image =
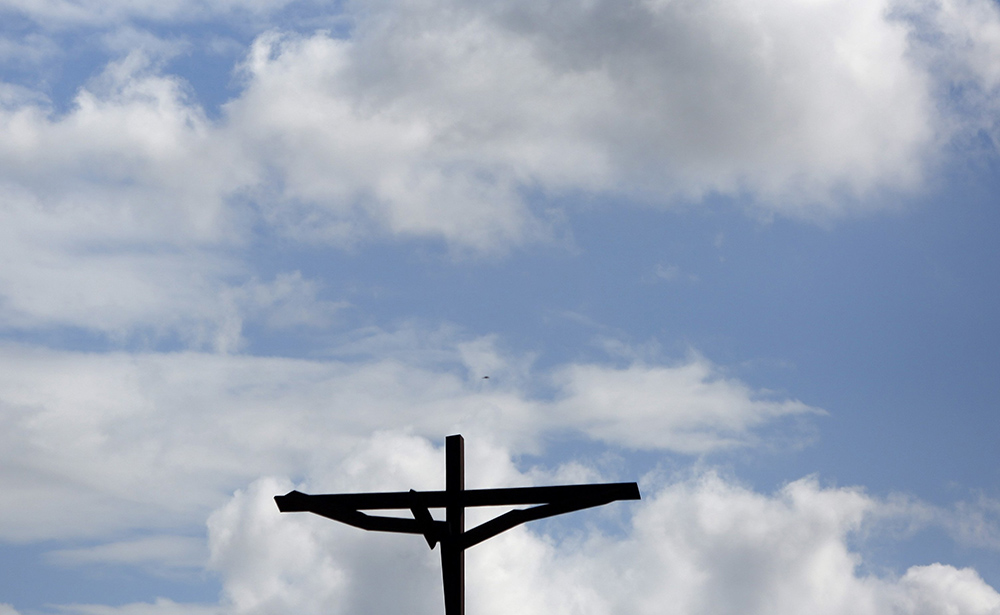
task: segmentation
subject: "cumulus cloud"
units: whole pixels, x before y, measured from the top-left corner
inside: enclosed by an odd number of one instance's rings
[[[281,612],[291,609],[301,613],[340,612],[439,612],[432,589],[439,584],[436,555],[409,538],[348,531],[355,528],[329,527],[305,518],[287,520],[275,513],[273,495],[287,491],[290,485],[264,479],[255,483],[245,492],[237,493],[231,502],[214,514],[209,520],[212,566],[226,577],[223,591],[226,603],[236,612],[255,613]],[[391,591],[370,591],[379,586],[392,587]],[[435,458],[432,468],[439,471],[440,460]],[[419,458],[411,461],[423,466]]]
[[[346,6],[356,25],[347,39],[327,34],[266,33],[254,42],[239,70],[243,88],[214,120],[205,115],[182,77],[165,73],[155,45],[142,43],[85,84],[64,113],[36,91],[6,83],[0,89],[0,325],[17,329],[82,328],[116,341],[173,339],[190,348],[239,349],[249,320],[276,326],[325,324],[340,304],[318,299],[317,284],[291,271],[261,281],[244,257],[258,229],[303,241],[348,245],[376,235],[440,238],[458,250],[495,251],[553,235],[558,217],[529,195],[617,194],[642,201],[667,203],[708,193],[747,194],[764,210],[810,217],[881,202],[857,197],[883,188],[904,190],[919,184],[938,145],[959,134],[996,134],[1000,11],[982,0],[911,3],[848,2],[488,3],[467,6],[456,0],[429,1]],[[86,3],[31,4],[39,10],[91,12]],[[117,38],[132,42],[150,37],[129,26]]]
[[[218,250],[239,241],[232,212],[223,205],[223,195],[238,183],[225,168],[236,160],[218,150],[226,145],[208,138],[211,128],[200,110],[188,103],[182,82],[157,74],[143,54],[134,54],[111,66],[77,95],[73,110],[59,117],[44,100],[22,89],[7,89],[0,106],[0,250],[5,265],[0,271],[0,322],[9,327],[77,326],[121,336],[138,326],[156,330],[183,330],[183,335],[198,336],[198,330],[221,320],[221,305],[211,299],[228,280],[243,273],[238,262]]]
[[[593,526],[560,542],[522,526],[468,551],[468,609],[477,613],[662,613],[664,604],[684,615],[742,613],[776,615],[816,612],[832,615],[899,614],[994,614],[1000,611],[1000,595],[973,571],[939,564],[911,567],[898,577],[861,573],[863,555],[848,546],[848,538],[880,511],[881,502],[856,489],[822,488],[812,479],[797,480],[771,495],[756,493],[709,472],[646,492],[643,502],[613,505],[634,507],[635,513],[620,537],[603,534]],[[292,611],[306,614],[399,611],[431,613],[441,612],[440,574],[435,556],[418,537],[362,532],[312,515],[275,515],[272,497],[290,486],[274,479],[260,479],[213,514],[209,523],[213,566],[224,575],[224,605],[237,613],[251,614]],[[412,462],[426,471],[441,470],[420,454]],[[392,592],[374,590],[390,585]]]
[[[878,576],[861,572],[864,555],[848,546],[848,538],[879,512],[883,503],[856,489],[822,488],[812,479],[797,480],[771,495],[754,492],[708,472],[646,491],[642,502],[626,504],[635,510],[620,535],[610,536],[587,524],[580,534],[558,541],[521,526],[468,551],[467,596],[470,611],[481,613],[661,613],[665,603],[682,615],[742,613],[776,615],[816,612],[827,614],[992,615],[1000,611],[1000,595],[974,572],[938,563],[911,567],[899,576]],[[263,477],[237,493],[209,519],[211,566],[223,576],[223,600],[214,610],[236,615],[295,611],[302,614],[401,611],[424,613],[442,612],[438,557],[417,537],[364,532],[307,514],[276,514],[272,497],[292,487],[288,481]],[[439,461],[428,456],[420,443],[397,438],[372,445],[388,457],[405,450],[414,453],[404,471],[429,475],[440,472]],[[165,615],[214,611],[212,607],[161,602],[113,608],[72,607],[69,612],[121,615],[141,612]]]
[[[349,237],[371,226],[396,233],[441,236],[454,243],[488,248],[546,233],[543,219],[527,205],[521,191],[539,190],[546,194],[618,193],[659,204],[710,194],[749,195],[762,210],[803,217],[822,217],[879,206],[879,191],[916,189],[939,158],[939,148],[958,134],[969,135],[998,115],[982,101],[975,109],[955,103],[953,82],[979,89],[983,101],[995,90],[994,47],[1000,16],[992,3],[970,0],[941,3],[895,2],[517,2],[468,4],[450,0],[366,4],[351,38],[270,34],[259,39],[244,66],[247,90],[227,107],[234,127],[271,145],[272,166],[283,170],[281,217],[326,226],[330,237]]]
[[[17,328],[78,327],[103,333],[115,339],[177,337],[190,347],[210,347],[224,351],[240,348],[243,322],[254,321],[273,327],[325,324],[341,304],[318,298],[318,285],[297,272],[282,272],[269,281],[256,278],[237,253],[246,244],[248,219],[232,202],[239,187],[253,175],[234,146],[217,136],[217,129],[188,98],[186,87],[180,80],[158,74],[154,63],[139,51],[112,65],[77,94],[73,109],[57,116],[44,99],[24,88],[0,88],[0,217],[0,255],[6,265],[0,270],[0,325]]]
[[[104,75],[80,91],[71,112],[59,117],[42,103],[7,97],[0,119],[0,185],[6,201],[25,201],[76,222],[100,238],[99,228],[123,227],[142,237],[176,242],[232,240],[248,214],[299,239],[349,243],[377,234],[442,238],[454,247],[490,251],[552,235],[552,217],[526,195],[612,194],[663,205],[712,193],[747,196],[763,211],[813,218],[878,207],[880,190],[909,190],[920,185],[950,139],[984,130],[995,135],[998,76],[995,66],[1000,12],[987,0],[794,2],[790,0],[670,2],[545,2],[465,3],[455,0],[347,4],[342,15],[354,24],[349,36],[268,32],[254,42],[241,69],[244,90],[226,105],[219,121],[208,121],[177,77],[162,74],[135,52],[108,67]],[[92,6],[66,2],[31,5],[98,15]],[[253,212],[231,206],[235,195],[253,198]]]
[[[247,90],[228,106],[233,125],[271,145],[274,166],[284,170],[284,200],[324,206],[309,208],[319,219],[328,218],[332,234],[355,232],[351,212],[359,208],[378,226],[400,234],[436,234],[458,243],[486,248],[546,232],[519,192],[529,188],[551,193],[616,192],[663,203],[713,192],[756,195],[759,206],[795,215],[816,216],[845,207],[844,195],[857,197],[879,187],[908,188],[918,183],[927,156],[943,135],[925,70],[908,55],[907,28],[887,19],[888,5],[870,2],[810,3],[672,2],[666,3],[556,2],[469,5],[445,0],[369,8],[351,39],[267,35],[258,40],[246,64]]]
[[[686,615],[740,613],[776,615],[818,612],[827,614],[994,615],[1000,611],[1000,595],[972,570],[937,563],[910,567],[899,574],[867,572],[863,539],[879,532],[886,518],[909,514],[898,500],[875,498],[856,488],[822,487],[814,477],[793,481],[772,494],[761,494],[709,470],[683,477],[651,474],[640,481],[643,499],[576,514],[575,531],[553,535],[538,532],[541,526],[520,526],[468,551],[468,609],[478,613],[661,613],[664,603]],[[338,461],[312,473],[303,484],[278,477],[251,478],[230,496],[220,498],[208,520],[208,568],[221,576],[222,593],[219,605],[180,604],[164,599],[121,606],[63,605],[58,611],[82,615],[254,615],[278,612],[317,613],[393,612],[440,613],[442,606],[438,555],[420,537],[360,531],[310,514],[278,514],[272,497],[297,487],[311,492],[441,488],[443,451],[425,437],[398,432],[384,432],[355,440]],[[532,484],[538,477],[515,467],[510,448],[483,440],[469,440],[470,487]],[[132,561],[136,556],[136,542],[65,555],[89,561]],[[479,508],[469,524],[474,525],[497,512]]]
[[[63,213],[63,228],[50,231],[65,236],[70,230],[91,240],[128,236],[135,241],[214,242],[230,239],[234,222],[220,200],[246,180],[238,155],[226,141],[213,138],[212,127],[200,109],[190,101],[183,80],[162,74],[146,55],[138,51],[112,63],[76,95],[70,112],[58,116],[45,102],[7,95],[0,110],[0,156],[4,201],[33,207],[50,214]]]

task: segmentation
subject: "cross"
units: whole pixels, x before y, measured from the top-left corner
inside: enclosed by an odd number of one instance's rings
[[[465,550],[525,522],[606,504],[618,500],[637,500],[641,497],[636,483],[614,483],[515,488],[466,490],[464,483],[464,440],[460,434],[446,437],[445,456],[445,491],[426,491],[309,495],[294,490],[285,495],[274,497],[280,512],[311,512],[365,530],[421,534],[432,549],[440,542],[446,615],[464,615]],[[534,505],[529,508],[511,510],[466,532],[464,516],[466,508],[476,506],[506,506],[511,505]],[[361,510],[410,509],[413,519],[368,515]],[[445,521],[434,520],[429,508],[445,508]]]

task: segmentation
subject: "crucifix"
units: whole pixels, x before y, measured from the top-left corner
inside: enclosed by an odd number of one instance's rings
[[[464,615],[465,550],[522,523],[622,500],[637,500],[641,497],[636,483],[613,483],[534,487],[466,490],[464,484],[464,440],[460,434],[446,437],[445,456],[445,490],[371,493],[308,495],[294,490],[285,495],[274,497],[280,512],[311,512],[364,530],[422,534],[431,550],[440,542],[446,615]],[[465,530],[465,508],[476,506],[509,506],[514,505],[533,505],[529,508],[512,510],[469,530]],[[413,519],[370,515],[361,510],[410,509]],[[435,520],[429,512],[430,508],[445,508],[445,521]]]

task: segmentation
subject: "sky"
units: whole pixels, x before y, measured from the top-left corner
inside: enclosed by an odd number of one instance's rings
[[[467,609],[472,614],[1000,615],[1000,283],[1000,4],[993,0],[215,0],[0,0],[0,615],[317,615],[444,612],[438,556],[420,537],[366,532],[311,515],[277,513],[274,494],[443,489],[443,438],[464,434],[469,489],[637,480],[643,498],[517,527],[467,552]],[[476,510],[469,525],[502,511]]]

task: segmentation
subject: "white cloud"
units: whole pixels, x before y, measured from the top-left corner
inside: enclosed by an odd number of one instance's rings
[[[0,109],[0,163],[4,205],[12,201],[22,207],[32,206],[50,215],[59,214],[65,226],[47,229],[47,236],[91,239],[124,238],[151,243],[166,241],[183,244],[232,240],[233,220],[221,200],[248,179],[238,155],[227,142],[214,138],[212,127],[199,108],[189,102],[182,80],[159,74],[144,54],[136,52],[111,65],[76,96],[71,111],[59,117],[46,105],[24,101],[12,101]]]
[[[995,2],[982,2],[974,0],[921,0],[897,3],[893,10],[914,25],[912,37],[913,55],[928,68],[939,97],[958,112],[944,117],[945,121],[965,139],[977,140],[984,134],[991,138],[995,150],[1000,142],[1000,105],[997,101],[1000,94],[1000,72],[996,59],[1000,53],[1000,9]]]
[[[592,526],[561,542],[519,527],[468,551],[467,593],[470,613],[662,613],[663,604],[684,615],[732,614],[793,615],[809,611],[829,615],[881,615],[886,613],[921,615],[994,615],[1000,611],[1000,595],[973,571],[940,564],[910,567],[900,578],[861,573],[862,554],[849,548],[848,541],[883,504],[855,489],[822,488],[812,479],[799,480],[772,495],[756,493],[708,473],[646,492],[642,503],[620,503],[636,513],[620,538],[602,534]],[[272,496],[290,487],[272,479],[261,479],[214,514],[209,523],[214,566],[224,576],[224,604],[241,614],[295,611],[299,613],[396,612],[434,613],[442,611],[438,557],[417,537],[364,532],[307,514],[276,515]],[[415,466],[440,471],[425,455],[414,458]]]
[[[119,339],[178,337],[191,349],[238,350],[245,321],[276,327],[327,325],[342,303],[324,301],[320,285],[291,270],[262,279],[243,258],[256,224],[300,240],[348,244],[376,235],[440,238],[460,250],[491,251],[550,236],[552,216],[524,193],[570,196],[600,193],[665,204],[714,192],[751,196],[759,209],[816,218],[877,206],[873,194],[919,186],[946,141],[981,129],[996,134],[1000,15],[986,0],[923,2],[742,1],[464,3],[450,0],[348,4],[352,37],[267,33],[256,40],[242,69],[244,89],[213,121],[193,101],[188,84],[139,52],[128,53],[83,87],[68,111],[59,114],[37,91],[0,83],[0,327],[80,327]],[[740,382],[700,357],[671,366],[634,358],[628,365],[568,364],[540,376],[527,358],[502,356],[492,339],[456,340],[447,333],[404,330],[331,349],[328,361],[206,354],[72,353],[9,345],[0,347],[0,490],[19,505],[0,508],[0,537],[18,541],[83,537],[109,543],[56,551],[50,556],[69,566],[100,562],[157,567],[194,566],[202,555],[188,536],[210,513],[211,566],[225,576],[224,604],[64,605],[62,611],[84,615],[205,615],[217,613],[439,611],[437,556],[421,542],[367,534],[320,519],[276,515],[270,496],[298,480],[318,489],[432,488],[440,482],[440,436],[461,430],[470,439],[470,484],[507,485],[542,480],[544,471],[518,472],[511,455],[537,451],[546,432],[568,429],[613,446],[701,454],[760,443],[768,426],[818,410]],[[998,596],[973,572],[939,564],[912,568],[896,579],[863,575],[845,537],[893,507],[854,490],[826,489],[802,480],[769,497],[707,475],[652,490],[623,539],[588,531],[563,542],[519,529],[470,554],[470,601],[478,612],[659,612],[668,603],[687,613],[999,613]],[[266,13],[286,3],[117,2],[0,0],[0,11],[16,11],[59,28],[140,20],[194,20],[242,11]],[[982,501],[951,513],[910,505],[901,512],[945,527],[962,541],[998,545],[994,502]],[[55,53],[48,37],[0,40],[16,62],[42,64]],[[103,38],[106,48],[171,47],[127,27]],[[598,470],[577,460],[550,474],[596,481]],[[388,576],[400,579],[396,592],[370,591]],[[552,389],[552,399],[532,395],[539,381]]]
[[[49,60],[58,54],[58,47],[53,40],[38,34],[27,34],[20,36],[7,35],[0,35],[0,65],[11,67],[31,67],[38,68],[44,61]]]
[[[991,614],[1000,612],[1000,597],[995,590],[987,586],[973,569],[958,569],[938,563],[909,569],[900,582],[902,595],[897,602],[901,606],[900,611],[924,615],[934,615],[940,613],[976,613]]]
[[[215,605],[207,605],[183,603],[178,603],[165,598],[158,598],[152,603],[131,603],[118,606],[114,606],[95,604],[78,604],[56,605],[57,612],[69,615],[221,615],[227,611]]]
[[[899,575],[866,573],[864,540],[878,533],[886,518],[907,513],[899,500],[878,500],[855,488],[822,487],[812,477],[793,482],[772,494],[758,493],[708,471],[685,478],[650,476],[640,482],[643,501],[617,503],[593,511],[575,513],[577,529],[558,538],[538,533],[539,525],[516,528],[468,551],[467,596],[470,612],[491,613],[661,613],[664,604],[685,615],[733,614],[788,615],[810,612],[833,615],[995,615],[1000,612],[1000,595],[971,569],[958,569],[941,563],[911,567]],[[418,536],[366,532],[306,513],[278,514],[273,497],[295,487],[312,492],[441,488],[441,450],[422,437],[385,432],[358,440],[340,462],[315,473],[305,485],[278,478],[257,478],[220,503],[208,520],[209,569],[222,576],[223,591],[219,605],[176,604],[168,600],[122,606],[72,605],[58,607],[62,612],[84,615],[252,615],[293,611],[300,614],[378,612],[441,613],[440,557]],[[514,468],[510,449],[468,441],[470,487],[531,484],[532,478]],[[482,508],[469,527],[497,513]]]
[[[434,612],[433,592],[420,590],[439,584],[439,572],[436,568],[437,553],[431,553],[418,536],[378,535],[350,528],[316,522],[324,519],[292,518],[276,513],[273,496],[287,491],[291,487],[272,480],[260,480],[244,492],[238,493],[229,504],[214,514],[209,521],[213,568],[225,576],[223,592],[225,603],[238,613],[267,613],[293,611],[300,613],[395,612]],[[439,470],[440,460],[435,458],[434,469]],[[383,591],[370,591],[381,586]]]
[[[713,191],[751,195],[762,209],[807,217],[877,206],[876,191],[916,187],[945,139],[996,127],[1000,13],[984,0],[950,0],[941,3],[811,2],[509,3],[465,5],[454,0],[347,6],[355,21],[351,38],[271,33],[258,37],[242,67],[244,89],[211,121],[190,96],[190,86],[148,57],[176,52],[178,41],[163,41],[128,26],[103,40],[134,49],[80,89],[69,111],[59,114],[36,92],[8,84],[0,85],[0,292],[0,321],[17,328],[76,326],[112,335],[175,335],[191,346],[239,347],[241,322],[250,317],[220,299],[257,291],[235,290],[254,278],[238,251],[250,244],[254,224],[302,240],[349,244],[376,235],[439,237],[458,250],[491,251],[552,236],[554,219],[524,191],[548,196],[606,193],[666,204]],[[93,12],[89,3],[16,4],[25,11]],[[292,320],[316,323],[335,305],[318,305]],[[262,320],[286,321],[286,311]],[[677,277],[668,266],[659,275]]]
[[[824,1],[574,2],[467,4],[454,0],[419,2],[351,4],[343,17],[355,20],[351,38],[273,33],[258,37],[243,67],[245,90],[227,105],[221,123],[211,123],[186,95],[182,80],[156,73],[139,52],[109,66],[104,76],[79,92],[73,111],[59,118],[37,102],[8,103],[0,115],[0,193],[5,201],[26,202],[68,222],[74,233],[180,244],[233,241],[246,217],[226,201],[251,189],[266,221],[302,239],[351,243],[374,233],[440,237],[455,247],[489,251],[551,235],[547,216],[526,201],[524,190],[551,194],[613,193],[664,204],[709,193],[749,194],[763,210],[813,218],[877,206],[879,189],[906,190],[919,185],[940,146],[954,135],[997,124],[994,94],[1000,77],[992,61],[1000,41],[1000,14],[987,0],[920,2]],[[86,3],[55,2],[18,6],[28,12],[105,14]],[[145,40],[142,33],[125,27],[125,40]],[[146,16],[148,6],[129,3],[130,9]],[[961,84],[965,99],[954,100],[955,83]]]
[[[258,40],[246,65],[248,89],[227,108],[235,129],[268,144],[272,165],[284,172],[283,198],[308,209],[295,215],[314,223],[325,219],[332,235],[351,236],[371,224],[400,234],[439,235],[454,243],[489,248],[546,232],[523,202],[518,190],[623,192],[661,202],[713,192],[754,194],[760,207],[806,217],[834,212],[875,189],[915,187],[945,129],[935,107],[927,71],[910,56],[905,23],[887,19],[890,5],[877,2],[821,2],[517,3],[468,5],[444,1],[366,5],[352,39],[268,35]]]
[[[257,321],[273,327],[326,324],[339,304],[318,298],[318,285],[296,272],[279,273],[271,282],[255,279],[237,252],[247,242],[249,218],[233,205],[236,191],[254,175],[239,153],[188,99],[182,81],[158,74],[145,56],[137,52],[114,64],[78,94],[73,109],[59,117],[32,91],[8,86],[0,91],[0,234],[0,324],[23,329],[69,326],[98,331],[116,339],[177,337],[190,347],[212,347],[224,351],[240,347],[243,321]]]
[[[67,566],[106,564],[145,566],[156,572],[182,568],[203,568],[208,558],[204,540],[199,538],[168,535],[162,535],[102,544],[81,548],[60,549],[48,552],[45,557],[50,562]]]
[[[174,21],[187,22],[229,15],[270,13],[288,4],[290,0],[217,0],[210,2],[200,0],[0,0],[0,11],[6,11],[25,16],[40,24],[55,28],[64,28],[75,25],[95,26],[112,25],[133,20]]]
[[[237,161],[223,143],[210,139],[211,127],[199,110],[187,102],[182,82],[156,74],[140,53],[112,65],[76,97],[75,107],[62,117],[29,92],[8,89],[0,110],[0,252],[5,265],[0,270],[0,322],[9,327],[78,326],[122,337],[139,327],[157,332],[178,331],[183,337],[196,338],[223,318],[218,300],[212,301],[229,278],[244,274],[240,264],[220,250],[239,244],[238,221],[222,200],[238,183],[230,166]]]
[[[673,366],[638,364],[620,368],[598,365],[566,365],[557,374],[554,400],[534,398],[532,385],[546,378],[511,357],[493,356],[493,375],[522,374],[522,378],[498,378],[487,387],[469,369],[480,369],[490,343],[455,338],[413,348],[396,358],[391,355],[320,361],[192,353],[158,354],[93,354],[51,351],[15,346],[0,347],[0,488],[22,504],[0,510],[0,531],[5,539],[30,540],[49,537],[106,536],[132,529],[191,527],[232,490],[265,473],[306,477],[327,476],[361,453],[358,447],[374,433],[389,430],[437,440],[447,433],[462,432],[479,447],[500,446],[521,452],[537,452],[541,436],[553,430],[572,431],[613,445],[699,454],[756,442],[756,431],[782,417],[815,410],[795,401],[760,401],[761,393],[735,380],[722,378],[704,358]]]
[[[555,405],[558,418],[553,418],[553,424],[573,424],[593,438],[632,448],[647,449],[663,448],[694,454],[746,444],[753,439],[755,427],[783,417],[822,412],[797,400],[777,399],[752,390],[739,381],[724,378],[709,361],[696,357],[689,362],[675,366],[634,364],[626,369],[611,369],[597,365],[573,365],[560,370],[555,377],[564,396]]]

